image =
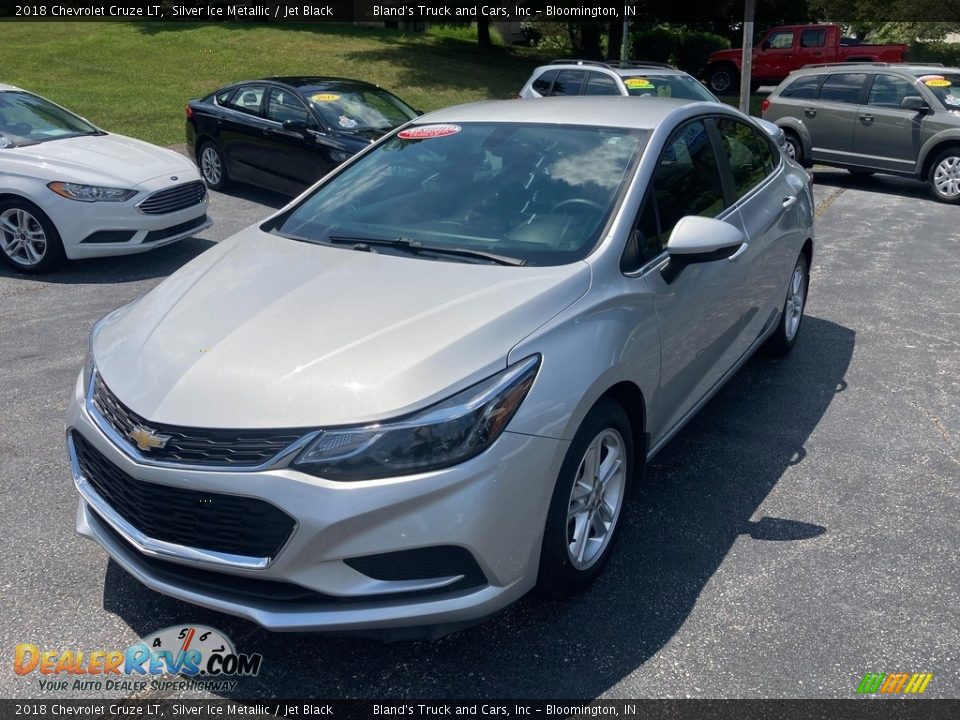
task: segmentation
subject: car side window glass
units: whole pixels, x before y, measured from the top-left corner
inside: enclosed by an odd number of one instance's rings
[[[584,71],[568,70],[564,70],[559,72],[553,86],[551,96],[575,96],[580,94],[581,85],[584,78]]]
[[[611,95],[616,96],[621,95],[619,88],[613,79],[600,73],[590,72],[588,78],[584,94],[596,96],[599,95]]]
[[[794,39],[794,31],[782,31],[774,33],[770,36],[767,42],[769,49],[790,49],[793,47]]]
[[[250,85],[240,87],[236,92],[228,101],[225,106],[238,111],[253,115],[259,115],[263,97],[267,89],[266,85]]]
[[[801,32],[801,47],[805,48],[824,47],[826,40],[826,29],[808,29]]]
[[[648,261],[660,254],[663,249],[660,235],[655,194],[652,189],[648,193],[642,205],[630,234],[620,265],[622,272],[628,273],[637,271]]]
[[[309,121],[309,114],[303,102],[292,92],[276,88],[273,88],[270,93],[266,114],[268,119],[280,123],[290,120]]]
[[[743,122],[733,119],[724,118],[716,121],[722,144],[729,160],[734,180],[737,199],[743,197],[761,182],[771,170],[771,158],[764,158],[764,146],[769,151],[769,147],[766,142],[755,129]]]
[[[235,89],[232,88],[223,92],[219,93],[215,96],[215,100],[217,104],[223,106],[227,105],[230,99],[233,95],[235,93]]]
[[[532,84],[532,89],[541,95],[549,95],[550,93],[551,87],[558,74],[559,70],[548,70],[536,78]]]
[[[904,97],[918,94],[911,83],[906,80],[896,76],[883,74],[877,74],[875,78],[869,94],[867,103],[872,106],[886,108],[899,109]]]
[[[852,104],[859,104],[862,90],[867,75],[863,73],[837,73],[827,77],[821,87],[819,95],[820,100]]]
[[[813,75],[798,78],[789,85],[780,93],[781,97],[794,98],[806,98],[811,99],[817,97],[819,87],[824,77],[823,75]]]
[[[704,121],[696,120],[681,126],[668,141],[656,168],[653,181],[658,212],[660,233],[665,243],[677,222],[684,216],[691,215],[714,217],[724,209],[725,204],[718,163]]]

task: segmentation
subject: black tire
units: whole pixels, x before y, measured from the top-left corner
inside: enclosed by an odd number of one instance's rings
[[[600,573],[610,556],[618,533],[624,502],[628,495],[635,465],[633,436],[629,416],[618,402],[607,399],[600,402],[588,413],[573,439],[564,459],[552,497],[546,522],[539,566],[538,587],[544,594],[554,597],[566,597],[586,590]],[[604,490],[582,494],[588,478],[580,473],[585,466],[587,449],[597,443],[600,470],[605,459],[621,470],[610,474]],[[579,561],[573,556],[577,527],[581,527],[582,549],[589,547],[590,557],[582,550]],[[602,539],[594,530],[594,517],[605,527],[605,516],[613,518]],[[576,502],[584,511],[572,517],[569,510]],[[614,459],[618,456],[622,459],[619,467]],[[575,486],[580,497],[574,497]],[[611,514],[610,503],[615,505]]]
[[[802,143],[799,137],[794,131],[785,129],[784,134],[787,145],[792,149],[793,158],[792,159],[803,167],[808,167],[807,165]]]
[[[56,227],[46,214],[38,207],[25,199],[15,198],[0,202],[0,257],[10,266],[23,273],[41,274],[52,270],[64,260],[65,255],[61,238]]]
[[[786,296],[775,332],[769,337],[761,348],[764,355],[771,357],[782,357],[788,354],[795,345],[800,333],[809,287],[809,268],[806,255],[801,253],[796,262],[788,283]],[[798,271],[800,273],[799,286],[796,282]],[[800,291],[799,302],[799,307],[796,292]]]
[[[848,172],[854,176],[863,177],[868,177],[874,175],[876,171],[867,169],[853,168],[848,168]]]
[[[960,204],[960,146],[953,146],[944,150],[936,156],[930,166],[927,181],[931,196],[938,201],[949,204]]]
[[[200,146],[197,156],[197,163],[202,177],[208,188],[215,190],[222,190],[228,186],[230,182],[224,157],[220,149],[214,141],[205,141]]]
[[[707,74],[707,83],[710,89],[717,95],[723,95],[736,93],[739,89],[739,75],[733,65],[725,64],[712,67]]]

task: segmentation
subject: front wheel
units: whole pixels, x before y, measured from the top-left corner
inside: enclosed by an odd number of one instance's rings
[[[797,340],[803,317],[809,284],[809,269],[806,257],[802,252],[797,260],[788,285],[786,297],[776,331],[765,343],[763,347],[764,354],[771,357],[781,357],[786,355],[791,351]]]
[[[538,585],[542,592],[555,597],[566,597],[587,589],[598,575],[609,558],[618,528],[618,522],[634,468],[634,445],[630,420],[621,405],[612,400],[603,400],[588,413],[567,451],[553,494],[546,523],[540,562]]]
[[[794,132],[785,130],[784,133],[786,144],[786,152],[789,158],[802,166],[806,167],[803,147],[799,137]]]
[[[931,166],[928,180],[930,193],[936,200],[951,204],[960,204],[960,147],[952,147],[940,153],[935,159]]]
[[[41,273],[49,271],[62,261],[64,257],[63,245],[57,229],[44,212],[28,201],[19,199],[11,199],[0,203],[0,252],[7,263],[19,271],[27,273]]]

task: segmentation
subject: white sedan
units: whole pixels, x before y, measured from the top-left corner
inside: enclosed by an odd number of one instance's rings
[[[142,141],[105,132],[84,119],[47,100],[13,86],[0,84],[0,257],[18,270],[26,272],[47,272],[65,257],[75,259],[142,252],[186,238],[209,226],[206,189],[193,163],[177,153]]]

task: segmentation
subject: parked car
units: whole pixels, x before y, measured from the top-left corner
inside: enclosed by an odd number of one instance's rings
[[[934,199],[950,203],[960,202],[960,69],[925,65],[841,65],[813,67],[792,73],[762,104],[763,116],[783,128],[793,157],[805,165],[816,163],[846,168],[856,174],[888,173],[925,180]]]
[[[298,194],[336,166],[390,131],[416,117],[419,113],[394,95],[375,85],[355,80],[329,77],[278,77],[236,83],[220,89],[202,99],[190,101],[186,108],[186,140],[189,154],[196,159],[207,185],[214,189],[222,189],[232,180],[254,184],[286,194]]]
[[[459,106],[430,114],[358,154],[285,209],[210,249],[137,301],[108,315],[94,327],[85,369],[77,382],[66,417],[70,463],[81,498],[77,531],[101,544],[120,566],[154,590],[249,619],[275,630],[362,630],[458,624],[498,611],[535,586],[560,597],[586,589],[609,559],[631,483],[683,425],[759,347],[779,356],[790,351],[800,332],[813,247],[813,203],[809,180],[747,117],[727,106],[666,99],[594,98],[532,102],[498,101]]]
[[[612,64],[596,61],[576,60],[557,60],[547,65],[536,68],[517,96],[519,100],[545,97],[590,96],[616,95],[642,98],[669,97],[693,101],[721,102],[697,80],[688,74],[667,64],[641,61]],[[759,118],[753,118],[784,152],[789,151],[784,134],[778,127]]]
[[[772,27],[753,51],[751,73],[753,86],[778,83],[792,72],[809,64],[836,62],[903,62],[909,46],[901,44],[875,45],[851,41],[842,37],[841,26],[833,24],[808,24]],[[740,83],[742,48],[712,52],[702,75],[711,89],[718,94],[737,91]]]
[[[180,240],[208,227],[206,190],[192,162],[177,153],[139,140],[107,132],[49,100],[13,86],[0,84],[0,257],[18,271],[38,273],[50,270],[65,258],[75,259],[143,252]]]

